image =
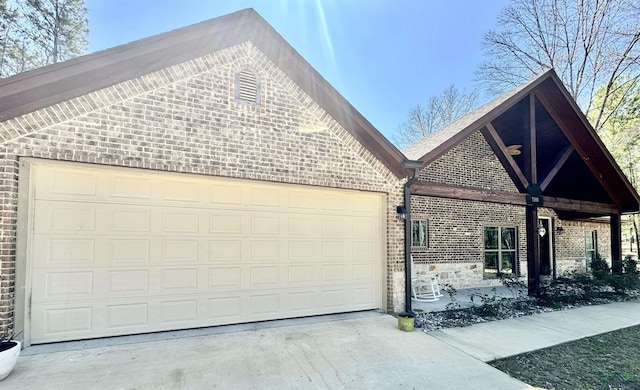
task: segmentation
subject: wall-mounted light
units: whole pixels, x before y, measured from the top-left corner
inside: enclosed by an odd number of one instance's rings
[[[558,234],[561,234],[564,230],[562,226],[560,225],[556,227],[556,230]]]
[[[540,237],[544,237],[544,236],[546,233],[547,232],[545,227],[544,226],[541,221],[539,221],[538,228],[538,233]]]
[[[396,209],[399,218],[405,220],[407,217],[407,211],[405,206],[404,205],[400,205],[396,207]]]

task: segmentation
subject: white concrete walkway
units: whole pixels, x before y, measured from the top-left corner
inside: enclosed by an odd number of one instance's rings
[[[482,361],[486,362],[563,343],[636,325],[640,325],[640,301],[631,301],[583,307],[479,324],[467,327],[445,329],[427,333]]]

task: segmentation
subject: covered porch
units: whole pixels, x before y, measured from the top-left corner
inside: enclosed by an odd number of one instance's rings
[[[522,206],[525,212],[526,270],[516,270],[517,275],[527,275],[528,295],[537,295],[541,278],[546,271],[541,263],[541,252],[553,249],[551,245],[541,246],[541,238],[553,228],[549,219],[539,213],[541,208],[551,210],[563,221],[605,220],[609,225],[611,261],[613,272],[622,272],[621,215],[628,213],[637,213],[640,208],[640,198],[563,85],[554,71],[550,70],[544,74],[485,105],[448,126],[426,137],[404,151],[408,158],[419,161],[425,168],[473,134],[480,132],[515,186],[516,191],[506,191],[493,188],[447,184],[426,180],[417,180],[410,186],[411,195],[508,205]]]

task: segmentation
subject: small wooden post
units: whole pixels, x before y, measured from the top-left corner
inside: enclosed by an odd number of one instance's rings
[[[622,265],[621,222],[621,214],[610,214],[610,229],[611,245],[612,267],[612,272],[616,274],[622,274]]]
[[[538,208],[535,206],[527,206],[526,209],[527,258],[528,272],[528,296],[538,296],[540,285],[540,255],[538,233]]]

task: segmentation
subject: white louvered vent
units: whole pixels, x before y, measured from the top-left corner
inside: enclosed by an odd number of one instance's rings
[[[252,104],[259,104],[259,89],[257,77],[253,71],[248,69],[239,72],[236,78],[236,99],[242,102]]]

